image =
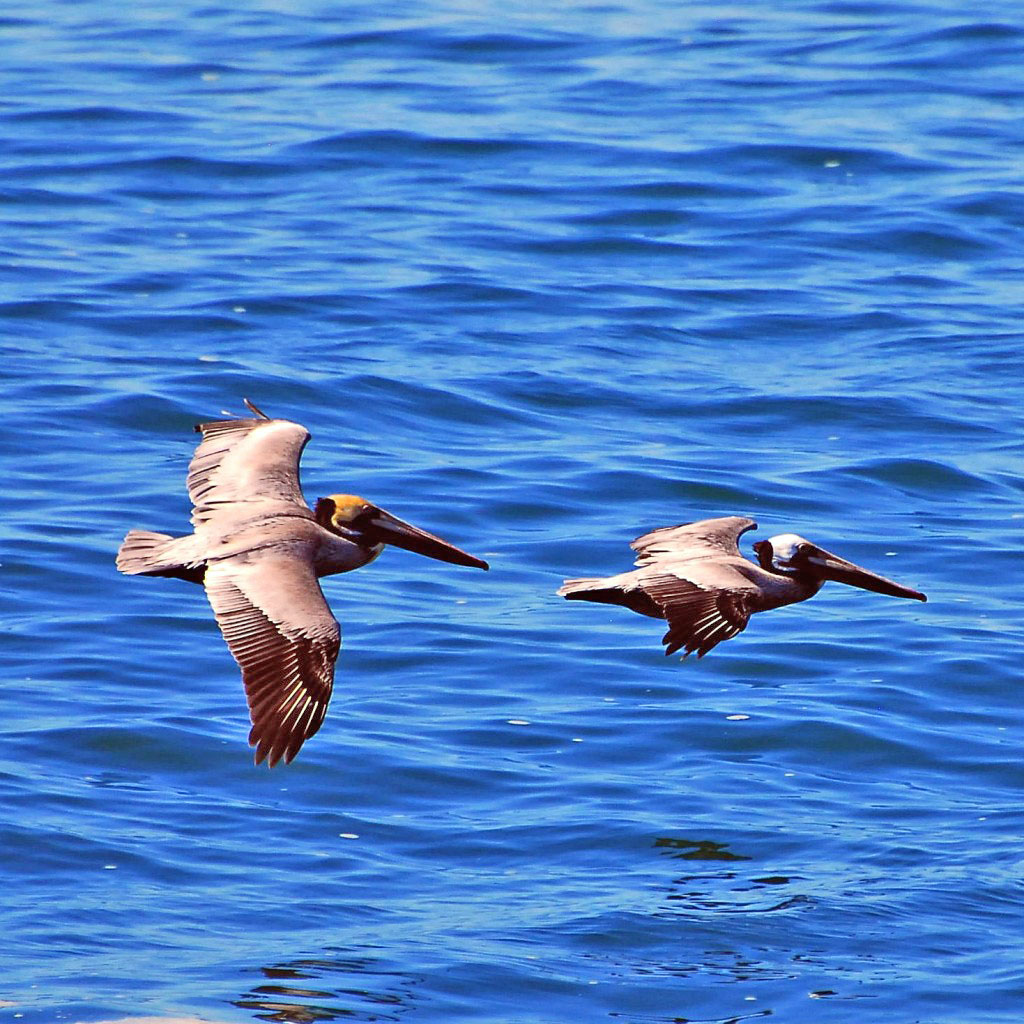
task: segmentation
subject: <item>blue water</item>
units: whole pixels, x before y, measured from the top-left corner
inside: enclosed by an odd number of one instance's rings
[[[887,2],[331,5],[304,0],[223,6],[85,1],[9,8],[0,22],[0,233],[3,717],[0,757],[0,1021],[378,1021],[567,1024],[578,1022],[1020,1022],[1024,997],[1024,726],[1019,585],[1024,507],[1024,191],[1021,186],[1024,29],[1017,4]],[[329,719],[291,767],[253,768],[240,682],[199,587],[117,575],[112,557],[127,528],[186,529],[184,477],[197,421],[242,410],[242,396],[313,431],[303,468],[307,495],[354,491],[492,561],[489,575],[391,551],[369,568],[324,584],[345,636]],[[811,602],[764,615],[702,661],[662,657],[660,623],[615,608],[566,603],[553,594],[563,577],[628,569],[630,539],[651,528],[724,513],[753,515],[763,536],[791,530],[929,594],[925,606],[831,585]]]

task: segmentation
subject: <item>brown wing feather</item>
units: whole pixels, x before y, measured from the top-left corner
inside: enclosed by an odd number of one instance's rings
[[[252,723],[249,744],[256,747],[255,763],[267,759],[270,767],[282,759],[288,764],[306,740],[317,732],[323,722],[332,693],[334,668],[340,647],[340,630],[324,598],[310,563],[298,552],[264,551],[220,561],[208,567],[204,584],[218,623],[231,652],[241,668]]]
[[[695,651],[700,658],[718,644],[736,635],[745,629],[751,612],[751,596],[740,590],[705,590],[692,582],[669,573],[644,577],[639,586],[662,608],[670,628],[662,639],[668,656],[685,647],[685,656]]]
[[[284,506],[293,514],[297,505],[307,516],[311,514],[302,496],[299,478],[299,459],[310,435],[305,427],[287,420],[249,418],[201,423],[194,428],[204,436],[190,463],[187,480],[187,488],[193,504],[192,523],[198,527],[234,503]]]
[[[741,535],[756,528],[756,521],[745,517],[731,516],[703,520],[691,523],[657,529],[638,537],[630,545],[637,552],[636,566],[645,566],[657,561],[667,559],[679,560],[693,558],[719,557],[724,553],[734,556],[739,556],[738,540]]]

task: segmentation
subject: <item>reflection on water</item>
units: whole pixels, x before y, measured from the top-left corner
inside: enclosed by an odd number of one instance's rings
[[[791,884],[795,879],[785,875],[770,875],[750,877],[736,869],[712,871],[682,875],[672,880],[665,898],[674,904],[672,910],[661,913],[713,912],[718,913],[766,913],[797,908],[814,902],[803,893],[793,893],[780,900],[775,897],[774,891]],[[674,859],[719,862],[746,862],[754,858],[730,851],[726,844],[713,841],[664,837],[656,840],[653,846]],[[764,898],[768,891],[773,892],[771,898]]]
[[[670,856],[681,859],[735,861],[752,859],[752,858],[729,851],[726,844],[716,842],[708,840],[694,840],[679,838],[664,837],[656,840],[654,844],[654,848],[673,850]]]
[[[398,1020],[400,1014],[410,1008],[413,1000],[412,987],[418,982],[409,976],[380,968],[379,960],[364,956],[294,960],[259,968],[265,978],[277,981],[292,980],[296,981],[311,980],[330,983],[324,988],[277,984],[259,984],[232,1004],[240,1008],[259,1011],[254,1015],[261,1020],[299,1024],[340,1019],[370,1021]]]

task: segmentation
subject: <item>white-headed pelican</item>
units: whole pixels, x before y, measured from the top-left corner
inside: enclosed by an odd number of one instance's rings
[[[667,620],[670,626],[663,638],[667,655],[684,648],[684,657],[695,651],[700,658],[718,644],[744,630],[751,614],[806,600],[816,594],[828,579],[887,595],[926,601],[926,595],[866,570],[831,553],[794,534],[781,534],[753,544],[759,563],[755,564],[740,554],[738,538],[758,525],[749,518],[729,516],[654,530],[634,540],[630,546],[637,551],[636,569],[615,576],[566,580],[557,593],[567,599],[622,605],[644,615]]]

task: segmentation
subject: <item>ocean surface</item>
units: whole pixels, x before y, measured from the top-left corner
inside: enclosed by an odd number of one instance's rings
[[[2,731],[0,770],[0,1021],[407,1022],[411,1024],[665,1024],[675,1022],[1014,1024],[1024,1019],[1024,619],[1020,596],[1024,526],[1024,24],[1018,4],[883,1],[352,4],[268,0],[231,6],[57,1],[8,6],[0,19],[0,307]],[[244,397],[313,431],[303,464],[306,496],[353,491],[491,561],[488,574],[395,551],[323,587],[345,634],[329,718],[291,766],[253,767],[240,678],[198,586],[118,575],[113,555],[129,527],[187,532],[185,478],[196,422],[243,412]],[[730,513],[756,518],[759,538],[790,531],[929,594],[925,605],[829,584],[813,601],[754,617],[747,631],[701,660],[662,656],[663,624],[617,608],[566,602],[554,595],[563,578],[628,570],[631,539],[652,528]]]

